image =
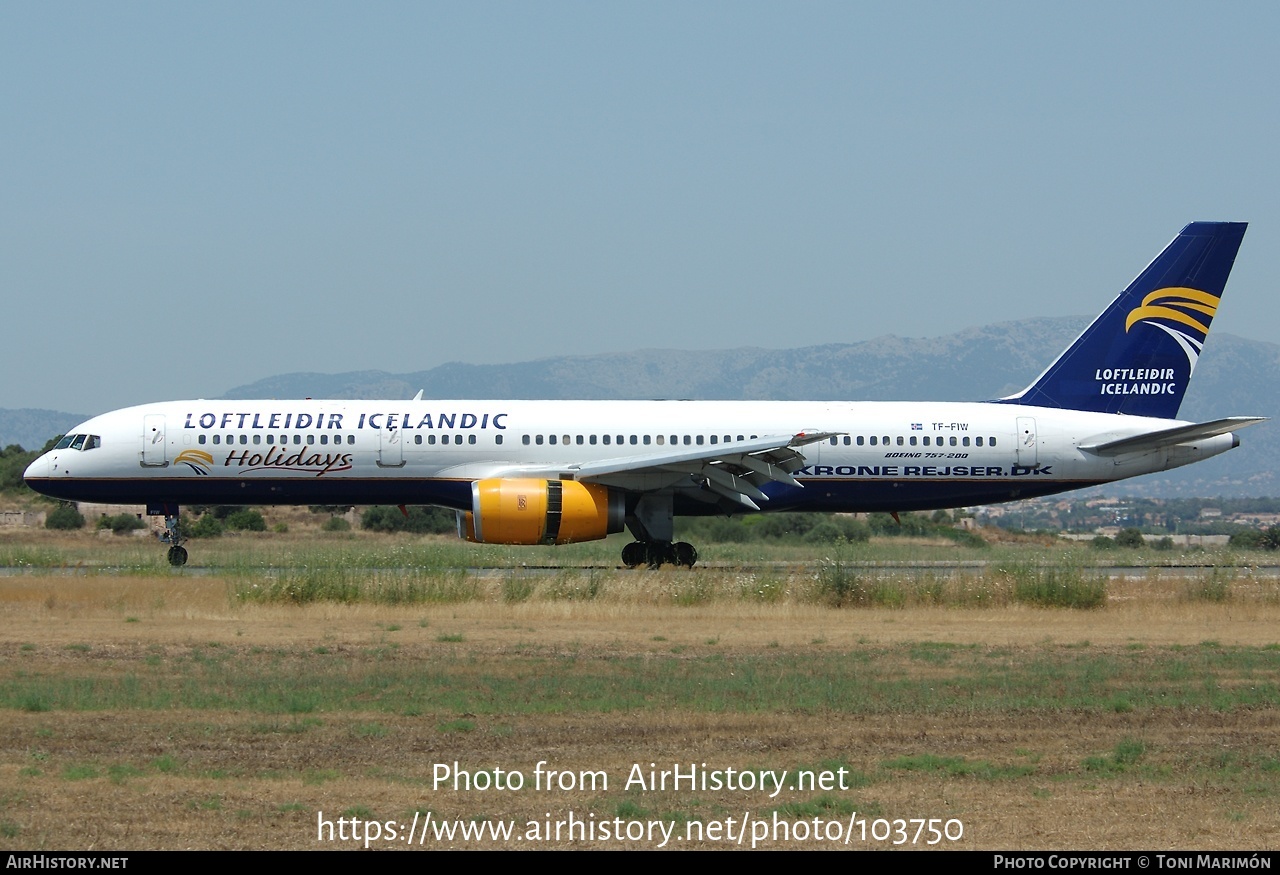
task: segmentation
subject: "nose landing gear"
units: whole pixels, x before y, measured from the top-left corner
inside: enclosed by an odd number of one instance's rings
[[[164,505],[148,505],[147,511],[149,515],[163,515],[165,528],[163,532],[158,533],[158,537],[161,542],[170,545],[167,556],[170,566],[180,567],[186,564],[188,557],[187,550],[181,546],[185,539],[180,532],[179,519],[179,509],[177,505],[164,504]]]

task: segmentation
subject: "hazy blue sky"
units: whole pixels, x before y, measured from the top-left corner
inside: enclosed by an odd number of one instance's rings
[[[1190,219],[1251,221],[1216,330],[1280,341],[1274,282],[1279,264],[1280,5],[1272,3],[371,3],[4,3],[0,6],[0,280],[4,288],[1,407],[42,407],[91,413],[144,401],[223,394],[234,385],[286,371],[419,370],[450,361],[485,363],[634,348],[796,347],[894,334],[923,337],[999,320],[1096,312]]]

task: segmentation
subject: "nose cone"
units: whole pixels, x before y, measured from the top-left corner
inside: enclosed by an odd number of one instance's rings
[[[44,492],[41,486],[48,478],[50,474],[50,463],[49,456],[46,452],[35,460],[26,468],[23,476],[28,486],[38,492]]]

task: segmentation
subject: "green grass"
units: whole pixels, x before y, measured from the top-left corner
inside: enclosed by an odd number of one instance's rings
[[[1117,742],[1110,756],[1093,756],[1085,758],[1082,762],[1082,766],[1086,772],[1107,776],[1118,775],[1136,766],[1147,752],[1146,744],[1140,740],[1126,737]],[[1220,775],[1229,768],[1230,763],[1222,760],[1219,754],[1210,763],[1210,767]]]
[[[1058,564],[1033,564],[1024,562],[999,567],[997,574],[1006,577],[1012,584],[1013,601],[1043,607],[1095,609],[1105,606],[1107,581],[1102,575],[1089,573],[1077,566]]]
[[[627,711],[669,707],[702,711],[831,711],[843,713],[944,713],[950,711],[1065,710],[1139,714],[1155,707],[1222,710],[1280,707],[1280,651],[1262,647],[1149,647],[1140,651],[1045,644],[1012,661],[998,648],[952,647],[914,643],[880,647],[861,645],[852,650],[831,647],[799,653],[768,649],[752,654],[691,660],[674,651],[585,660],[570,651],[532,646],[508,655],[500,666],[477,660],[467,647],[438,649],[425,672],[416,661],[393,659],[374,651],[319,658],[309,649],[275,654],[267,660],[247,649],[220,647],[217,659],[182,656],[153,667],[140,658],[103,664],[87,659],[55,674],[14,673],[0,679],[0,708],[49,711],[148,710],[176,709],[224,710],[319,719],[319,715],[354,710],[367,713],[494,714]],[[927,684],[912,676],[923,668],[931,674]],[[463,636],[444,635],[454,644]]]
[[[1183,589],[1183,598],[1188,601],[1196,602],[1223,603],[1229,601],[1232,595],[1232,584],[1236,581],[1237,575],[1234,569],[1219,568],[1215,567],[1192,577],[1187,581]]]
[[[234,537],[200,540],[189,545],[191,567],[214,568],[253,577],[288,570],[366,572],[373,569],[440,573],[475,567],[519,569],[539,565],[566,567],[601,566],[617,569],[622,546],[631,540],[629,535],[615,535],[601,541],[555,547],[516,547],[471,544],[451,538],[353,532],[349,533],[292,532],[280,534],[241,534]],[[1117,561],[1116,553],[1099,554],[1083,544],[1060,542],[1048,547],[1037,543],[993,544],[978,550],[956,544],[899,537],[874,537],[870,542],[835,544],[829,548],[854,565],[919,567],[926,562],[981,560],[995,565],[1024,562],[1042,565],[1066,561],[1084,566]],[[55,546],[38,543],[0,543],[0,565],[19,568],[72,569],[78,574],[115,573],[180,577],[186,572],[168,566],[163,548],[151,539],[101,539],[87,531],[62,535]],[[716,543],[695,539],[703,564],[804,563],[813,567],[824,549],[800,540],[747,543]],[[1212,548],[1195,554],[1197,560],[1221,567],[1250,567],[1260,554]],[[1124,551],[1125,565],[1161,567],[1179,559],[1179,554],[1157,551]]]

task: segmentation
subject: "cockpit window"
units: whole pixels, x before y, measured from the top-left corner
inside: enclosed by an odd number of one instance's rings
[[[55,445],[54,449],[70,449],[86,451],[101,446],[101,440],[100,436],[83,434],[70,434],[65,436]]]

